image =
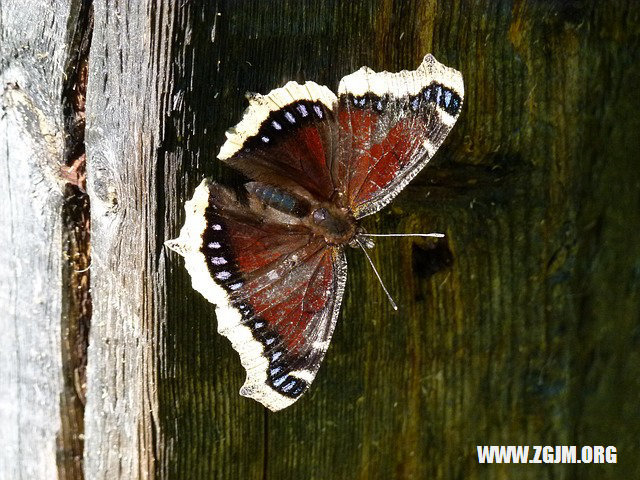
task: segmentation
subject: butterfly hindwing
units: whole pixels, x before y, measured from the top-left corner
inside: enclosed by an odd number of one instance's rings
[[[304,227],[284,226],[277,221],[277,216],[269,217],[268,213],[254,211],[249,203],[241,201],[232,191],[206,179],[196,190],[193,199],[186,204],[187,218],[179,237],[170,246],[185,256],[185,264],[192,278],[193,287],[217,306],[218,332],[229,338],[248,374],[240,394],[253,398],[272,410],[279,410],[293,403],[305,392],[317,373],[335,326],[346,278],[346,265],[342,248],[329,247],[319,238],[310,236]]]
[[[334,165],[334,177],[342,180],[340,187],[346,197],[346,202],[358,218],[375,212],[390,202],[432,157],[442,143],[456,121],[461,109],[464,92],[461,73],[437,62],[433,56],[427,55],[417,70],[394,73],[384,72],[377,73],[365,67],[343,78],[340,83],[338,96],[339,146],[338,159]]]

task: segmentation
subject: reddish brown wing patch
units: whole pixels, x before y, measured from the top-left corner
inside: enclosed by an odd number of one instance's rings
[[[209,206],[205,209],[206,227],[202,237],[201,250],[212,278],[225,289],[230,303],[242,316],[242,328],[249,328],[254,338],[263,348],[261,356],[268,360],[267,385],[280,394],[296,398],[304,392],[318,369],[334,327],[342,296],[346,272],[342,255],[339,249],[327,245],[323,238],[311,235],[305,228],[275,223],[241,205],[230,189],[211,184]]]
[[[327,134],[321,130],[332,128],[327,125],[322,125],[322,119],[310,117],[316,114],[313,107],[319,110],[320,106],[306,102],[295,104],[282,110],[272,112],[255,136],[249,138],[238,153],[227,162],[258,181],[290,188],[296,184],[321,199],[327,200],[333,192],[334,188],[327,162],[327,158],[332,155],[322,140]],[[285,119],[287,114],[296,119],[296,124],[291,124]],[[297,107],[302,106],[308,117],[303,117]],[[322,111],[323,116],[329,115],[327,111]]]
[[[411,157],[406,153],[411,151],[412,138],[408,133],[405,122],[401,122],[392,128],[386,138],[371,147],[369,154],[358,159],[358,164],[367,164],[360,167],[365,173],[352,180],[349,187],[350,196],[349,201],[351,205],[359,205],[371,200],[377,192],[388,187],[400,170],[407,164]]]
[[[300,260],[305,264],[293,268],[286,278],[274,280],[267,288],[258,288],[248,299],[253,309],[254,314],[265,320],[269,326],[277,333],[279,338],[271,347],[275,349],[282,347],[292,354],[303,356],[310,351],[309,340],[313,341],[317,336],[313,331],[317,326],[314,321],[332,301],[328,293],[334,281],[334,276],[331,249],[322,247]],[[303,249],[300,253],[307,253],[309,249]],[[248,289],[253,286],[247,285]],[[277,287],[277,291],[272,290]]]
[[[341,132],[350,132],[352,135],[341,135],[340,151],[340,157],[334,165],[334,176],[340,183],[340,188],[343,193],[342,204],[347,205],[352,205],[351,198],[350,185],[357,181],[358,177],[366,175],[366,170],[361,170],[363,161],[367,161],[364,157],[370,145],[371,134],[379,117],[370,111],[362,111],[352,112],[347,108],[339,107],[338,120]]]
[[[265,96],[255,96],[250,99],[250,106],[242,120],[235,129],[227,134],[228,138],[220,153],[219,158],[255,180],[296,191],[301,187],[321,201],[329,201],[335,190],[330,165],[333,161],[337,148],[337,126],[334,114],[336,98],[332,92],[311,82],[302,85],[291,82],[284,87],[274,90]]]
[[[250,279],[269,270],[273,264],[286,255],[302,248],[308,244],[310,237],[307,231],[302,230],[296,234],[292,231],[287,231],[279,225],[258,222],[251,218],[245,217],[237,220],[232,218],[224,218],[220,215],[211,213],[210,220],[212,225],[219,224],[224,227],[229,237],[233,239],[233,243],[227,246],[234,260],[236,268],[241,272],[244,279]],[[210,249],[209,245],[216,246],[218,242],[205,242],[204,247],[212,255],[216,255],[218,249]]]
[[[377,73],[365,67],[343,78],[340,83],[338,101],[339,137],[338,161],[333,166],[335,179],[340,182],[338,187],[344,194],[344,201],[357,218],[373,213],[391,201],[429,160],[440,146],[457,119],[462,106],[463,87],[462,74],[439,63],[431,55],[427,55],[416,71],[404,71],[396,73],[382,72]]]
[[[345,179],[346,203],[354,208],[369,201],[380,191],[388,187],[401,170],[410,162],[416,147],[416,132],[413,123],[405,119],[388,128],[389,119],[381,118],[379,114],[371,110],[354,110],[347,107],[340,110],[340,124],[342,131],[349,131],[354,134],[344,136],[351,139],[351,158],[346,162],[342,162],[340,167],[341,177]]]

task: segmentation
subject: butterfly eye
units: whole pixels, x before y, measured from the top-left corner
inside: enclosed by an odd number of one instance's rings
[[[324,208],[318,208],[320,209],[316,209],[313,213],[313,219],[316,224],[320,224],[324,222],[328,217],[329,215],[328,211]]]

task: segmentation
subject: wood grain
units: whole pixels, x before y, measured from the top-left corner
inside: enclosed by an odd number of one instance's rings
[[[131,1],[113,7],[103,2],[95,2],[95,27],[90,60],[90,73],[87,112],[88,180],[92,200],[93,312],[89,354],[85,469],[88,478],[208,478],[217,471],[236,478],[247,477],[255,462],[235,462],[236,458],[252,458],[256,443],[262,442],[262,413],[226,394],[226,385],[239,383],[241,376],[227,345],[216,338],[213,308],[193,295],[185,274],[174,261],[168,271],[163,243],[172,233],[164,225],[177,226],[177,218],[182,216],[182,202],[204,175],[197,164],[213,157],[215,147],[206,132],[211,118],[218,114],[212,104],[215,94],[216,51],[212,49],[212,28],[217,18],[214,4],[196,15],[191,4],[165,2],[154,5]],[[206,12],[206,30],[197,24]]]
[[[84,475],[91,479],[201,479],[636,478],[640,472],[637,449],[640,350],[640,169],[637,162],[640,149],[640,5],[632,0],[565,2],[559,0],[441,1],[175,1],[95,0],[87,98],[87,187],[91,202],[91,323],[85,418]],[[265,93],[289,80],[312,80],[335,89],[340,78],[365,64],[376,70],[413,69],[426,52],[464,73],[466,96],[461,118],[435,159],[386,210],[364,222],[372,232],[445,232],[444,241],[379,239],[373,257],[401,310],[393,313],[361,253],[348,252],[349,276],[342,313],[327,357],[308,395],[285,411],[273,414],[237,393],[245,375],[235,352],[216,331],[214,308],[193,290],[180,258],[164,250],[163,241],[176,235],[184,218],[183,205],[205,175],[233,185],[243,179],[214,160],[227,128],[240,121],[246,91]],[[0,116],[0,198],[7,207],[0,219],[0,309],[0,383],[0,436],[8,441],[0,456],[0,478],[80,478],[54,447],[57,432],[79,413],[67,392],[64,318],[67,260],[62,253],[64,193],[55,165],[65,162],[61,96],[79,2],[57,2],[49,9],[34,0],[19,23],[14,1],[1,3],[0,52],[4,110]],[[478,465],[476,445],[565,445],[616,445],[618,465]],[[63,429],[63,451],[74,451]]]
[[[65,77],[76,47],[73,34],[80,3],[61,1],[54,3],[32,0],[27,2],[4,1],[0,6],[0,82],[2,111],[0,115],[0,203],[3,209],[0,219],[0,383],[0,434],[4,445],[0,452],[0,478],[81,479],[82,429],[82,413],[74,386],[67,375],[72,355],[67,350],[68,341],[77,340],[66,332],[74,320],[67,301],[66,281],[74,262],[67,257],[68,224],[63,213],[69,204],[64,178],[67,150],[65,116],[63,99],[68,84]]]

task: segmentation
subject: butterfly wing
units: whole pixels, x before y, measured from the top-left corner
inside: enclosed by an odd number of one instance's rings
[[[337,96],[327,88],[312,82],[301,84],[290,82],[283,87],[273,90],[266,96],[255,94],[248,96],[249,106],[238,125],[226,133],[227,139],[220,152],[218,158],[255,180],[297,191],[300,186],[318,200],[325,201],[330,199],[335,190],[331,167],[338,145],[337,125],[334,112],[337,105]]]
[[[341,181],[339,187],[357,218],[374,213],[389,203],[426,164],[440,146],[458,118],[462,105],[464,93],[463,79],[461,73],[440,63],[431,55],[427,55],[416,71],[403,71],[396,73],[383,72],[377,73],[365,67],[343,78],[339,86],[337,117],[339,124],[339,158],[333,165],[333,177]]]
[[[195,289],[217,306],[218,331],[230,340],[247,372],[247,377],[240,393],[258,401],[273,411],[288,407],[303,394],[315,377],[327,348],[336,323],[346,279],[346,264],[342,248],[332,247],[300,225],[282,223],[277,213],[268,208],[260,211],[250,202],[245,204],[229,189],[206,180],[196,189],[193,199],[185,204],[187,217],[178,239],[169,242],[168,246],[183,255]]]

